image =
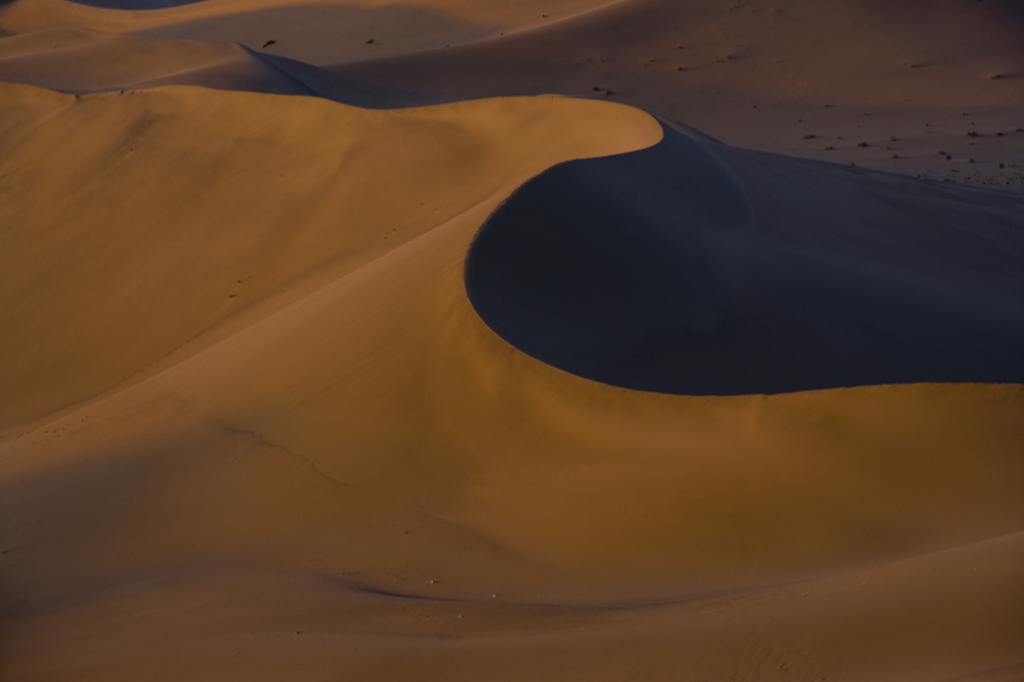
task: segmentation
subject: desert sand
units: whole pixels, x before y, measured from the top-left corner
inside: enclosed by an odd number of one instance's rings
[[[0,677],[4,680],[910,680],[1007,682],[1024,678],[1024,135],[1024,32],[1014,3],[747,2],[418,0],[404,4],[219,0],[193,2],[17,0],[0,6],[0,510]]]

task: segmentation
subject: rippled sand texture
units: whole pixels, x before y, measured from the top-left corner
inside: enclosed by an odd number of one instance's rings
[[[0,138],[0,622],[0,678],[7,680],[971,680],[1001,682],[1024,678],[1024,198],[1010,189],[976,188],[733,147],[609,97],[524,96],[463,100],[452,90],[358,80],[356,72],[422,67],[456,49],[482,56],[509,33],[522,42],[579,35],[611,12],[643,11],[671,3],[452,3],[286,5],[222,0],[140,6],[19,0],[0,9]],[[270,18],[307,51],[272,53],[242,38]],[[371,61],[356,63],[388,33],[396,40]],[[512,73],[494,69],[495,88]]]

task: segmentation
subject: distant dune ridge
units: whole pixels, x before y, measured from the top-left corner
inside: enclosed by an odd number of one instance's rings
[[[1,7],[0,111],[0,677],[4,680],[817,680],[1010,682],[1024,677],[1024,200],[1010,182],[1019,160],[1013,128],[982,127],[1012,115],[1015,51],[996,3],[672,3],[659,0],[532,2],[417,0],[407,5],[208,0],[188,4],[17,0]],[[871,135],[867,153],[914,155],[888,127],[908,117],[928,170],[1006,164],[983,188],[878,171],[733,147],[672,119],[664,109],[705,106],[718,138],[784,140],[799,119],[798,145],[853,146]],[[834,112],[812,98],[823,74],[853,74],[867,44],[884,60],[906,45],[946,60],[908,91],[916,103],[862,112],[849,103],[864,79],[836,84],[849,108],[827,142],[803,126]],[[792,82],[759,51],[823,28],[843,64],[815,63],[809,87]],[[635,51],[664,47],[670,30],[709,37],[697,48],[722,60],[691,68],[719,85],[702,90]],[[955,24],[986,45],[941,46],[905,23],[927,12],[929,30],[940,37]],[[1003,76],[942,93],[934,84],[997,62]],[[584,95],[455,99],[485,86],[500,92],[535,90]],[[633,93],[590,78],[608,62],[639,84]],[[798,64],[821,51],[798,40],[783,57]],[[672,107],[635,108],[656,86]],[[919,67],[879,71],[888,88]],[[730,44],[760,25],[765,43]]]
[[[175,85],[195,85],[219,89],[291,95],[317,96],[346,104],[368,108],[390,108],[420,106],[445,102],[452,98],[416,93],[367,82],[318,68],[283,57],[261,53],[240,45],[209,43],[191,40],[163,40],[111,35],[95,31],[76,29],[45,29],[7,38],[0,42],[0,79],[45,87],[74,94]],[[75,67],[84,62],[91,67],[86,70]]]
[[[987,184],[1024,192],[1024,135],[1009,133],[1024,126],[1024,47],[1020,3],[1013,0],[907,0],[902,2],[789,0],[764,3],[754,0],[669,2],[662,0],[624,0],[561,23],[555,21],[532,30],[408,56],[394,55],[341,61],[329,67],[355,77],[459,98],[556,92],[612,99],[669,119],[681,121],[731,145],[777,153],[962,184]],[[970,129],[985,135],[985,142],[967,146]]]

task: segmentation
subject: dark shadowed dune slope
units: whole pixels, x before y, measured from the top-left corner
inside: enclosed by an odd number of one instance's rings
[[[1024,200],[1001,192],[962,188],[732,148],[694,139],[666,126],[664,141],[651,148],[623,155],[563,163],[530,180],[494,212],[481,229],[469,251],[465,268],[466,289],[477,312],[496,333],[529,355],[582,377],[633,389],[692,395],[771,393],[863,385],[923,382],[1024,382]]]

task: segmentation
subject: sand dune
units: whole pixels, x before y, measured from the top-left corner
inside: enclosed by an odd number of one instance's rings
[[[1,7],[0,94],[0,343],[0,676],[5,680],[123,679],[368,680],[1018,680],[1024,672],[1024,386],[1024,203],[1014,192],[964,187],[727,146],[651,107],[662,118],[607,98],[506,97],[447,101],[485,86],[569,91],[559,39],[591,49],[594,35],[616,35],[624,54],[667,36],[670,25],[715,44],[756,26],[761,5],[650,2],[537,4],[440,2],[317,6],[218,0],[132,11],[50,0],[17,0]],[[988,37],[990,50],[963,46],[952,73],[1012,54],[1006,32],[966,8],[936,3],[932,28],[966,17],[965,35]],[[875,8],[882,38],[916,35],[889,5],[781,3],[780,9],[860,22]],[[392,58],[348,65],[344,75],[290,58],[304,53],[355,60],[375,45],[345,43],[380,19],[393,33]],[[735,87],[807,95],[804,85],[724,75]],[[858,69],[833,63],[807,80],[833,75],[853,104]],[[289,29],[276,54],[251,41],[269,24]],[[704,132],[725,138],[751,121],[738,113]],[[1013,90],[996,90],[985,106],[1013,106]],[[805,29],[772,23],[769,42]],[[520,69],[549,60],[551,79]],[[771,138],[779,129],[752,126],[746,134]],[[663,76],[634,82],[653,93]]]

